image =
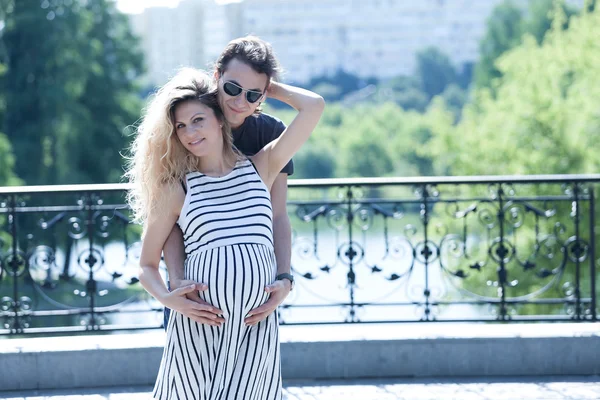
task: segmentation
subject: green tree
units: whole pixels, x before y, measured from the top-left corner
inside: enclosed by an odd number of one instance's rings
[[[596,150],[600,145],[600,117],[597,112],[600,99],[600,69],[592,67],[600,64],[600,11],[585,12],[580,16],[572,17],[568,29],[564,28],[567,15],[559,8],[551,29],[540,46],[532,35],[526,36],[523,44],[504,55],[497,64],[501,73],[494,95],[486,88],[475,90],[472,104],[464,108],[462,121],[454,128],[449,122],[434,125],[432,138],[425,149],[426,154],[445,165],[438,165],[438,170],[446,169],[455,174],[532,174],[597,172],[600,168],[600,159]],[[444,109],[439,100],[435,105],[442,114]]]
[[[143,62],[141,52],[137,50],[138,42],[130,30],[126,16],[117,12],[112,1],[101,0],[87,3],[86,8],[87,14],[94,17],[94,23],[87,35],[91,52],[88,73],[83,93],[79,100],[87,115],[85,121],[90,123],[75,137],[69,136],[62,147],[62,160],[71,159],[68,164],[63,163],[59,167],[59,175],[62,182],[118,182],[123,174],[121,153],[128,143],[125,128],[135,122],[139,116],[142,103],[138,95],[140,89],[136,80],[141,74]]]
[[[19,183],[14,174],[14,157],[10,143],[6,135],[0,133],[0,186],[13,185]],[[2,46],[0,41],[0,80],[6,72],[6,66],[4,63],[6,56],[5,50]],[[0,90],[0,127],[2,127],[5,113],[6,101],[3,91]],[[2,31],[4,23],[3,22],[5,13],[4,6],[0,6],[0,32]]]
[[[374,124],[369,127],[363,127],[360,135],[354,136],[347,141],[345,149],[345,160],[344,169],[347,177],[375,177],[388,176],[393,170],[393,164],[391,158],[386,150],[386,142],[382,141],[378,129]]]
[[[413,76],[408,76],[402,75],[389,80],[385,83],[385,87],[387,87],[395,91],[406,91],[412,89],[421,89],[421,82],[419,77]]]
[[[328,178],[337,177],[339,166],[339,140],[344,129],[344,122],[347,111],[338,104],[334,103],[327,106],[319,124],[307,142],[293,159],[294,163],[294,179],[305,179]],[[274,112],[281,120],[287,124],[291,122],[296,114],[296,111],[286,110],[275,110],[267,109],[266,112],[270,113]]]
[[[346,96],[371,84],[375,84],[377,82],[375,78],[363,79],[342,69],[338,69],[333,75],[325,75],[312,78],[310,82],[305,86],[308,88],[322,94],[326,101],[340,101]],[[282,106],[282,104],[273,103],[274,106]]]
[[[62,124],[64,108],[76,106],[74,92],[81,89],[76,84],[81,79],[83,63],[75,64],[84,48],[76,46],[77,33],[83,30],[78,20],[73,18],[72,13],[62,11],[60,16],[48,5],[35,2],[9,1],[5,10],[5,27],[2,33],[2,40],[6,53],[8,69],[2,80],[2,88],[7,100],[4,126],[7,134],[13,145],[16,157],[16,172],[29,183],[57,183],[55,179],[54,148],[52,137]],[[62,58],[56,51],[59,45],[63,46]],[[71,60],[76,54],[77,60]]]
[[[462,65],[457,77],[457,83],[459,87],[466,90],[470,87],[473,79],[475,64],[474,62],[467,62]]]
[[[12,151],[10,143],[8,139],[4,134],[0,133],[0,186],[8,186],[17,185],[22,183],[14,174],[14,164],[15,160]]]
[[[519,45],[524,34],[529,34],[534,36],[538,43],[542,43],[543,38],[551,27],[555,5],[559,6],[561,11],[568,16],[563,22],[565,28],[571,16],[577,14],[577,10],[567,4],[562,0],[530,0],[527,8],[521,8],[513,0],[506,0],[495,8],[487,23],[487,31],[480,45],[480,59],[475,68],[475,82],[478,87],[492,87],[492,81],[502,75],[496,64],[499,57],[507,51]]]
[[[337,104],[328,105],[317,127],[308,142],[294,158],[295,168],[294,178],[320,178],[339,177],[408,176],[431,175],[435,172],[433,159],[425,152],[420,153],[419,149],[427,144],[431,137],[433,115],[412,111],[405,111],[392,101],[386,103],[357,105],[347,108]],[[288,124],[296,112],[277,110],[276,115]],[[450,126],[454,117],[448,112]]]
[[[458,159],[464,151],[463,136],[458,134],[458,129],[455,125],[455,116],[445,103],[443,98],[439,96],[434,98],[427,111],[423,116],[425,120],[425,126],[429,133],[429,137],[418,146],[415,151],[417,155],[423,159],[430,160],[433,175],[450,175],[454,173],[461,174],[452,168],[458,163]]]
[[[542,43],[545,35],[550,29],[552,25],[554,9],[557,2],[556,0],[530,0],[528,12],[528,17],[523,21],[524,25],[524,32],[533,35],[538,43],[538,44]],[[564,27],[567,27],[571,16],[576,15],[578,11],[573,7],[561,0],[559,3],[563,13],[567,16]]]
[[[417,88],[409,88],[409,89],[394,93],[392,98],[402,109],[407,110],[414,110],[420,112],[424,112],[427,107],[429,100],[428,95],[421,90]]]
[[[324,141],[320,141],[313,139],[303,146],[302,151],[294,157],[295,173],[293,177],[303,179],[331,178],[335,177],[336,167],[335,149],[330,146],[326,146]]]
[[[374,97],[374,103],[381,104],[389,102],[394,102],[405,110],[415,110],[420,112],[424,112],[429,102],[429,98],[423,91],[421,87],[421,80],[414,76],[398,76],[382,83],[378,87],[377,93]]]
[[[467,100],[467,92],[460,87],[456,84],[450,84],[444,91],[441,96],[444,100],[446,105],[448,106],[455,116],[455,121],[459,120],[464,106]]]
[[[523,31],[522,21],[523,17],[522,12],[512,1],[506,1],[495,7],[487,22],[487,30],[480,44],[480,48],[479,61],[475,68],[474,76],[475,82],[478,87],[490,87],[493,79],[499,77],[500,73],[494,64],[500,55],[519,44]]]
[[[420,80],[421,88],[430,99],[437,95],[442,93],[449,84],[457,82],[457,73],[449,58],[437,48],[431,47],[423,50],[417,53],[417,68],[415,73],[416,77]]]
[[[117,153],[125,147],[124,127],[136,121],[141,103],[130,95],[134,88],[131,83],[141,71],[141,58],[138,54],[126,20],[114,10],[114,4],[107,0],[89,2],[81,0],[63,1],[10,1],[5,9],[5,27],[0,38],[5,49],[8,69],[1,82],[7,101],[4,128],[13,146],[16,158],[16,173],[29,184],[78,183],[116,181],[121,172],[121,160]]]

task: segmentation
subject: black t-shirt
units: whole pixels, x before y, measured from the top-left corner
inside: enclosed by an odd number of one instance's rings
[[[259,152],[264,146],[280,136],[286,127],[282,121],[268,114],[261,113],[259,114],[254,114],[246,118],[243,124],[239,127],[232,130],[234,145],[244,154],[248,156],[252,156]],[[292,159],[280,172],[285,173],[290,177],[293,173],[294,169]]]

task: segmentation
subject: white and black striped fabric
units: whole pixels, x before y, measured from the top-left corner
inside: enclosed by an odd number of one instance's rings
[[[167,328],[167,341],[153,394],[155,399],[206,400],[269,400],[282,398],[278,326],[277,314],[273,313],[254,327],[247,327],[243,322],[249,311],[264,303],[269,298],[263,288],[275,280],[276,268],[272,232],[272,212],[269,192],[250,161],[246,159],[238,162],[230,174],[217,178],[194,172],[186,177],[186,198],[178,223],[183,231],[186,251],[185,278],[208,284],[208,290],[200,293],[201,298],[224,311],[225,323],[219,328],[198,323],[172,311]]]

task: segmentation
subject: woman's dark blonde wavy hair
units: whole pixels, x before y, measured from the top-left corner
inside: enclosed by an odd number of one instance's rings
[[[223,140],[223,155],[228,160],[238,160],[239,154],[234,148],[231,130],[221,110],[217,97],[217,86],[212,76],[201,70],[186,68],[181,70],[168,82],[156,92],[145,110],[143,118],[131,147],[131,153],[125,175],[132,186],[127,199],[133,211],[134,221],[144,223],[153,211],[164,207],[165,191],[173,189],[184,181],[186,174],[199,169],[199,159],[187,150],[178,139],[175,129],[174,113],[177,105],[190,100],[196,100],[212,109],[222,128]]]

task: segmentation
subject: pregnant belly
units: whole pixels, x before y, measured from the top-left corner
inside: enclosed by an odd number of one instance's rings
[[[276,274],[276,266],[273,249],[266,246],[255,244],[241,244],[230,246],[223,246],[197,253],[192,253],[186,261],[185,275],[187,279],[207,284],[208,289],[200,293],[201,298],[223,311],[225,319],[235,319],[241,323],[249,311],[261,305],[268,299],[268,295],[265,291],[265,286],[273,282]]]

